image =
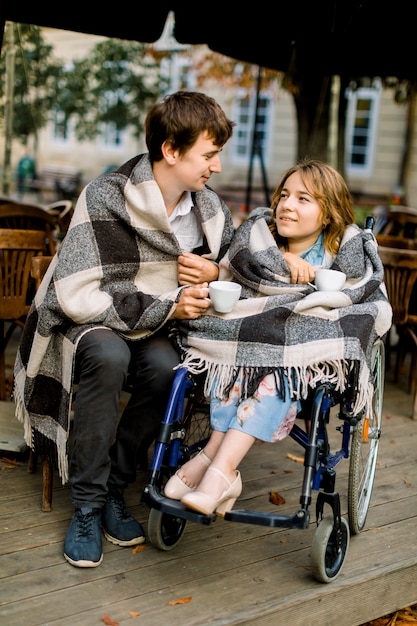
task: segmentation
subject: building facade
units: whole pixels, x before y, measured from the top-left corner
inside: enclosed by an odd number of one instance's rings
[[[392,89],[384,89],[380,80],[373,80],[369,87],[347,92],[348,106],[346,129],[346,178],[353,193],[363,197],[388,199],[398,193],[411,206],[417,207],[417,153],[415,147],[415,110],[395,102]],[[218,100],[228,116],[237,123],[233,137],[224,148],[222,155],[222,172],[212,181],[216,188],[272,190],[284,170],[295,162],[296,157],[297,127],[295,107],[290,93],[276,86],[261,93],[256,90],[256,73],[258,68],[254,67],[253,87],[229,89],[211,79],[206,81],[200,89]],[[78,142],[69,126],[63,134],[58,117],[40,132],[37,153],[37,169],[52,167],[73,168],[81,172],[83,184],[87,182],[111,167],[115,167],[146,149],[143,138],[138,141],[127,131],[118,134],[109,125],[95,141]],[[89,49],[104,38],[95,36],[46,28],[41,30],[46,41],[53,46],[55,56],[68,62],[86,55]],[[196,81],[190,68],[192,54],[201,54],[201,47],[172,46],[167,32],[161,39],[165,49],[172,50],[167,67],[172,91],[182,87],[195,89]],[[406,143],[410,154],[405,190],[398,188]],[[27,150],[15,141],[12,152],[13,171],[17,171],[19,160],[29,155]],[[257,119],[256,140],[254,144],[254,126],[255,114]]]

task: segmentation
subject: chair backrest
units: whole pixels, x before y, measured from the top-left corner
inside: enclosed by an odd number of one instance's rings
[[[417,230],[417,210],[411,207],[399,206],[391,206],[386,216],[387,222],[381,233],[385,235],[396,235],[406,237],[414,238]]]
[[[403,237],[395,235],[376,234],[375,236],[377,241],[380,246],[391,248],[396,248],[413,250],[417,250],[417,239]]]
[[[43,278],[51,262],[54,257],[52,256],[33,256],[31,263],[31,276],[35,279],[36,283],[36,287],[39,288]]]
[[[59,229],[58,237],[61,241],[65,235],[68,229],[73,213],[73,202],[70,200],[66,200],[64,199],[48,204],[44,206],[45,211],[46,211],[55,217],[56,222]]]
[[[412,306],[412,298],[415,297],[415,287],[417,283],[417,251],[397,248],[390,248],[379,246],[379,255],[384,266],[384,279],[387,290],[389,300],[391,304],[393,312],[393,324],[398,325],[402,325],[408,323],[412,317],[413,321],[417,321],[417,316],[411,314]]]
[[[56,249],[54,234],[58,227],[57,217],[52,213],[50,213],[42,208],[37,206],[15,203],[0,203],[0,228],[13,229],[23,229],[44,231],[44,246],[43,253],[53,255]]]
[[[45,233],[41,230],[17,229],[0,229],[0,320],[16,320],[27,314],[30,306],[30,296],[28,299],[28,291],[31,272],[32,258],[43,253],[45,245]]]

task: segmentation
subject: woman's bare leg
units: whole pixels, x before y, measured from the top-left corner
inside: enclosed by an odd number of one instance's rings
[[[236,470],[256,439],[252,436],[234,429],[230,429],[226,434],[222,433],[223,437],[212,460],[210,467],[214,467],[221,471],[228,479],[232,483],[236,477]],[[221,476],[214,472],[209,472],[204,474],[203,478],[197,487],[196,491],[205,493],[216,499],[220,497],[225,488],[225,483]]]
[[[196,462],[192,459],[179,468],[176,475],[188,486],[193,487],[199,484],[209,464],[208,462],[205,467],[203,462],[200,459]],[[204,454],[210,462],[215,457],[218,450],[221,445],[226,433],[214,430],[213,430],[209,440],[203,451]]]

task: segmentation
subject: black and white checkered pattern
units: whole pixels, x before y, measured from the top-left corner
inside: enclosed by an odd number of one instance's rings
[[[178,286],[177,259],[182,250],[170,227],[161,191],[154,179],[148,155],[139,155],[125,164],[117,171],[106,174],[88,184],[79,197],[68,232],[39,289],[28,317],[16,359],[14,394],[18,419],[24,423],[26,442],[42,453],[55,453],[63,483],[68,479],[67,446],[73,377],[74,356],[79,339],[86,332],[98,327],[106,327],[132,339],[141,339],[156,331],[168,321],[182,288]],[[217,263],[224,256],[234,231],[231,213],[212,188],[206,187],[193,195],[194,206],[202,226],[204,241],[202,247],[193,251]]]
[[[333,261],[332,267],[347,273],[346,286],[340,292],[320,292],[308,285],[291,284],[289,269],[269,229],[272,218],[272,210],[259,208],[253,211],[248,220],[239,227],[227,254],[220,265],[222,278],[232,278],[243,285],[242,297],[230,314],[216,314],[211,307],[200,319],[180,323],[182,343],[186,353],[183,365],[193,372],[207,371],[206,394],[215,383],[214,393],[219,397],[225,397],[238,374],[241,380],[241,396],[251,396],[266,373],[275,372],[278,391],[283,374],[288,376],[292,396],[297,399],[305,398],[309,387],[315,387],[319,381],[333,381],[343,392],[348,373],[355,364],[360,365],[354,411],[357,415],[363,408],[370,409],[373,390],[370,368],[372,346],[378,337],[383,337],[391,326],[392,312],[383,282],[384,272],[373,234],[353,225],[346,229],[337,255]]]

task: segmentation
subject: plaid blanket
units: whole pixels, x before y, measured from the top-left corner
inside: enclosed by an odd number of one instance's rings
[[[337,255],[330,263],[332,268],[346,272],[347,283],[341,292],[320,292],[308,285],[291,284],[289,269],[269,229],[273,216],[270,209],[259,208],[253,211],[246,222],[239,227],[228,251],[221,264],[220,278],[235,280],[242,284],[242,296],[230,314],[216,314],[212,308],[198,320],[180,323],[181,342],[185,352],[182,365],[194,373],[206,372],[205,393],[225,398],[239,375],[241,397],[251,396],[266,373],[275,372],[278,392],[282,389],[282,375],[288,376],[291,396],[295,399],[305,399],[309,387],[315,387],[320,381],[332,381],[343,393],[351,367],[356,366],[358,374],[354,413],[370,409],[373,391],[373,383],[370,369],[372,347],[377,338],[385,335],[391,326],[392,312],[383,281],[384,270],[373,234],[353,225],[346,229]]]
[[[135,157],[117,171],[105,175],[87,185],[80,195],[69,229],[37,293],[28,316],[16,358],[14,394],[17,418],[23,422],[26,442],[40,453],[49,455],[57,464],[64,483],[68,478],[67,445],[72,397],[74,358],[78,341],[84,333],[98,327],[109,328],[133,340],[150,336],[165,324],[173,311],[182,288],[178,286],[177,258],[181,251],[178,241],[172,232],[161,192],[153,176],[149,159],[146,154]],[[193,202],[202,227],[204,238],[202,248],[193,251],[217,263],[224,256],[234,231],[230,212],[215,192],[207,187],[193,195]]]

